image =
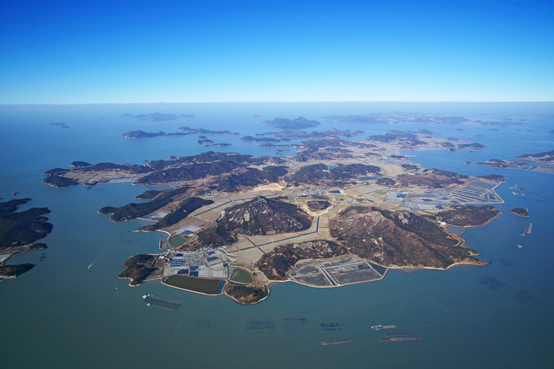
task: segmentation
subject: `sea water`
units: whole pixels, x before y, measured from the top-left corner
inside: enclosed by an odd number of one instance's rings
[[[382,281],[329,289],[315,289],[291,283],[272,284],[270,297],[256,306],[241,306],[225,296],[207,297],[162,286],[159,282],[148,282],[134,289],[115,277],[123,271],[122,263],[135,253],[156,253],[160,233],[130,233],[145,223],[136,220],[113,224],[107,215],[96,214],[102,206],[123,206],[145,189],[127,184],[106,184],[87,189],[83,186],[55,189],[42,184],[42,172],[57,167],[66,168],[73,160],[138,164],[175,155],[193,155],[202,151],[241,152],[258,156],[275,154],[273,149],[259,147],[259,143],[239,141],[241,137],[275,130],[260,123],[279,117],[315,119],[322,122],[323,115],[402,111],[455,114],[551,114],[554,106],[546,104],[182,104],[46,106],[0,106],[0,196],[7,199],[30,197],[34,200],[21,208],[48,207],[53,230],[43,241],[48,244],[46,260],[38,262],[43,251],[31,252],[12,259],[11,263],[32,262],[37,267],[16,279],[0,281],[0,364],[2,368],[28,367],[53,368],[144,367],[202,367],[211,368],[249,366],[264,368],[412,367],[439,368],[551,368],[554,364],[551,351],[553,326],[552,311],[554,305],[552,223],[554,174],[512,170],[501,170],[463,164],[490,159],[512,159],[517,155],[553,150],[554,135],[545,134],[554,128],[553,120],[535,116],[510,127],[424,125],[322,124],[317,130],[333,128],[365,131],[358,139],[392,129],[413,130],[424,128],[442,135],[491,146],[478,152],[404,151],[424,166],[471,175],[498,173],[507,178],[496,190],[506,203],[496,206],[503,213],[486,226],[466,229],[463,234],[468,246],[479,251],[481,260],[492,261],[487,267],[459,266],[446,271],[419,270],[413,271],[391,270]],[[215,142],[232,143],[231,147],[207,148],[196,144],[197,135],[130,140],[120,136],[130,130],[174,132],[180,126],[239,132],[239,136],[207,136]],[[418,341],[380,343],[384,331],[372,331],[370,326],[395,324],[401,332],[423,337]],[[197,115],[195,119],[155,122],[120,118],[121,113],[148,114],[156,112]],[[176,312],[141,304],[141,296],[149,293],[183,304]],[[516,207],[529,208],[530,218],[519,218],[508,211]],[[351,343],[323,347],[320,342],[352,339]],[[525,196],[514,196],[509,187],[516,184],[524,188]],[[532,235],[520,236],[532,221]],[[57,122],[67,123],[68,129],[48,124]]]

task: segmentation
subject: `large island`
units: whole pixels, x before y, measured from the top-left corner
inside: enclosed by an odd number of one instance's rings
[[[505,180],[501,175],[474,177],[436,169],[423,168],[405,155],[394,154],[399,150],[451,150],[481,146],[457,140],[436,138],[427,129],[416,132],[392,131],[384,135],[372,135],[359,142],[327,137],[341,132],[331,131],[319,138],[317,134],[310,135],[312,140],[300,143],[296,155],[285,157],[255,157],[243,154],[210,152],[149,162],[144,165],[123,165],[104,163],[73,169],[58,168],[47,172],[47,180],[52,177],[84,185],[126,181],[145,187],[145,193],[137,197],[145,201],[117,207],[106,204],[98,212],[116,222],[134,219],[150,220],[150,224],[135,230],[141,232],[164,231],[169,237],[159,243],[160,254],[137,255],[126,262],[121,278],[129,278],[133,287],[148,280],[160,278],[165,285],[207,295],[224,294],[243,304],[258,303],[269,296],[269,286],[272,281],[292,281],[314,287],[334,287],[383,279],[390,268],[430,268],[444,270],[460,264],[480,266],[488,263],[477,259],[478,252],[465,246],[464,239],[448,231],[447,225],[468,226],[484,225],[500,214],[492,205],[504,202],[493,190]]]

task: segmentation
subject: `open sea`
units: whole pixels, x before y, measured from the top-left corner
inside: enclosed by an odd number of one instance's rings
[[[41,250],[11,259],[10,263],[33,262],[37,267],[16,279],[0,281],[0,368],[196,368],[250,367],[271,368],[554,368],[554,174],[499,169],[463,164],[490,159],[511,159],[518,155],[554,150],[554,118],[519,116],[554,113],[553,103],[481,104],[306,103],[200,104],[159,104],[65,105],[0,105],[0,196],[6,199],[30,197],[34,200],[21,208],[48,207],[53,230],[42,242],[47,243],[46,260],[39,262]],[[507,179],[496,191],[506,202],[496,207],[503,213],[486,226],[466,229],[463,235],[469,247],[479,250],[481,260],[492,261],[487,267],[459,266],[446,271],[390,271],[382,281],[329,289],[311,288],[292,283],[272,284],[270,297],[256,306],[241,306],[225,296],[208,297],[164,287],[156,280],[131,289],[127,280],[115,279],[123,271],[122,263],[134,254],[158,252],[159,233],[129,233],[143,224],[140,220],[115,223],[96,213],[103,206],[121,206],[133,201],[145,188],[128,184],[100,184],[89,190],[82,186],[57,189],[42,184],[42,173],[53,168],[67,168],[72,161],[134,163],[208,151],[238,152],[256,155],[274,155],[274,149],[259,147],[260,143],[240,141],[240,137],[274,130],[260,122],[280,117],[293,119],[299,116],[323,122],[317,130],[337,129],[364,130],[357,139],[391,130],[416,130],[423,128],[447,136],[491,146],[478,152],[417,151],[412,159],[426,167],[473,175],[499,173]],[[387,113],[395,111],[465,115],[510,115],[512,127],[495,127],[475,125],[339,124],[323,123],[325,115]],[[239,136],[207,136],[217,143],[232,143],[230,147],[205,148],[196,144],[198,135],[131,140],[121,137],[130,130],[175,132],[179,126],[239,132]],[[123,113],[148,114],[155,113],[195,114],[196,118],[157,122],[120,118]],[[395,332],[405,332],[422,340],[380,343],[387,330],[371,331],[371,325],[397,325]],[[176,312],[144,305],[140,296],[148,293],[183,304]],[[519,218],[508,211],[516,207],[529,208],[530,218]],[[350,343],[322,347],[321,342],[350,339]],[[525,196],[514,196],[509,186],[522,186]],[[531,221],[534,225],[531,235],[520,236]],[[70,127],[66,130],[48,123],[65,123]]]

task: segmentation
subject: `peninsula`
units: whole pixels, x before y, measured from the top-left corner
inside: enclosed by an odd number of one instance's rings
[[[43,238],[52,231],[52,225],[44,215],[50,213],[50,210],[46,208],[32,208],[19,212],[15,212],[19,207],[31,201],[29,198],[11,200],[7,202],[0,202],[0,278],[5,277],[14,277],[24,273],[35,266],[28,263],[16,265],[5,265],[6,261],[12,257],[33,250],[39,250],[47,248],[44,243],[35,243],[35,241]]]

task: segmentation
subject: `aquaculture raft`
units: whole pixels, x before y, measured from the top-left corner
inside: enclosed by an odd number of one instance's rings
[[[414,336],[412,337],[401,337],[387,338],[383,338],[382,337],[381,342],[388,342],[403,341],[418,340],[422,338],[419,336]]]
[[[353,340],[349,339],[345,339],[347,340],[332,341],[326,342],[321,342],[321,345],[333,345],[338,344],[349,343]]]
[[[150,295],[147,295],[149,296],[143,298],[142,302],[148,304],[149,306],[152,305],[171,310],[175,311],[176,310],[182,305],[178,302],[173,301],[164,299]]]

